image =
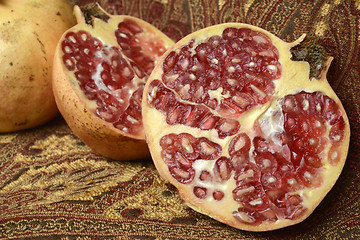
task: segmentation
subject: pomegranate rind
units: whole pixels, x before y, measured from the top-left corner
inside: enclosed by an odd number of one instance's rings
[[[149,157],[149,152],[145,141],[141,139],[135,139],[124,135],[117,129],[110,124],[100,119],[96,115],[89,111],[87,107],[74,90],[66,75],[62,69],[56,67],[54,70],[54,79],[53,84],[56,91],[54,95],[59,110],[70,128],[86,145],[96,152],[106,157],[117,160],[128,160],[145,158]],[[60,58],[55,58],[54,63],[61,66]]]
[[[302,41],[306,35],[291,43],[287,43],[263,29],[251,25],[239,23],[225,23],[200,30],[185,37],[168,50],[161,58],[150,76],[144,89],[142,107],[144,128],[151,155],[155,165],[161,177],[176,187],[180,196],[188,206],[199,212],[209,216],[219,221],[239,229],[256,232],[273,230],[296,224],[307,218],[319,204],[335,183],[343,168],[348,150],[350,135],[349,122],[341,102],[326,80],[326,73],[331,62],[332,58],[327,61],[319,79],[309,77],[309,64],[305,62],[296,62],[291,60],[290,49]],[[268,110],[278,105],[278,100],[286,95],[298,93],[303,90],[310,92],[320,91],[334,100],[338,106],[345,123],[344,137],[338,152],[342,153],[341,158],[335,165],[331,165],[327,159],[323,159],[324,166],[320,173],[323,181],[320,187],[301,190],[295,193],[302,195],[303,205],[307,210],[301,217],[293,220],[281,218],[275,221],[264,222],[256,226],[243,223],[235,219],[232,214],[240,205],[233,200],[232,190],[236,188],[236,184],[234,180],[228,182],[227,186],[219,185],[225,194],[222,200],[218,201],[196,197],[193,192],[195,184],[181,183],[173,177],[162,157],[160,141],[163,136],[171,134],[189,133],[197,138],[204,137],[218,144],[223,147],[223,154],[227,154],[230,140],[220,140],[216,131],[205,131],[180,124],[174,125],[168,125],[165,117],[161,112],[150,106],[149,99],[153,98],[149,85],[155,80],[161,80],[163,72],[163,63],[168,55],[173,51],[179,51],[184,46],[195,40],[194,46],[214,35],[220,35],[225,28],[248,28],[262,33],[271,39],[272,43],[280,52],[279,61],[282,67],[282,76],[275,82],[275,91],[272,100],[262,106],[256,107],[240,116],[238,120],[241,125],[241,131],[256,135],[255,121],[261,118]],[[211,171],[212,165],[200,160],[197,164]],[[200,171],[198,170],[193,179],[199,178]]]
[[[62,59],[63,53],[61,47],[61,43],[68,32],[85,31],[109,45],[118,47],[114,34],[118,24],[125,19],[130,19],[143,27],[144,32],[149,31],[158,38],[158,40],[163,42],[166,49],[175,43],[159,30],[150,24],[140,19],[134,17],[123,15],[109,15],[109,19],[105,22],[94,17],[92,26],[85,23],[83,18],[79,17],[80,13],[80,8],[75,6],[74,10],[79,23],[64,33],[57,47],[54,58],[53,85],[55,100],[60,112],[71,129],[83,142],[93,150],[103,156],[116,160],[132,160],[148,158],[150,154],[145,140],[145,136],[142,129],[138,130],[139,134],[130,134],[115,127],[110,123],[98,117],[95,113],[96,103],[87,99],[85,95],[80,88],[74,73],[67,70]]]
[[[58,110],[53,95],[51,82],[52,76],[51,71],[53,63],[53,58],[57,43],[64,31],[76,24],[71,5],[66,0],[52,2],[39,0],[31,3],[27,1],[1,1],[0,6],[0,50],[1,54],[0,65],[0,93],[1,97],[0,102],[0,132],[3,133],[17,131],[37,127],[46,123],[55,118],[58,114]]]

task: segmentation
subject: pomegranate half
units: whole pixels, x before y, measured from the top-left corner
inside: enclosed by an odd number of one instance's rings
[[[287,43],[266,31],[254,26],[238,23],[227,23],[214,26],[192,33],[178,42],[163,55],[150,76],[144,88],[142,108],[144,128],[152,157],[161,176],[175,186],[186,204],[198,211],[236,228],[251,231],[267,231],[299,223],[309,216],[335,183],[344,165],[348,149],[350,132],[348,119],[341,103],[327,81],[326,74],[332,58],[327,56],[321,47],[312,44],[304,35],[294,42]]]
[[[144,85],[156,62],[169,46],[173,45],[173,41],[149,23],[134,17],[122,15],[111,15],[107,13],[96,3],[82,7],[75,6],[74,11],[78,21],[77,25],[65,32],[58,44],[54,60],[53,88],[56,102],[62,115],[75,134],[86,144],[95,151],[104,156],[117,160],[128,160],[144,158],[149,156],[142,124],[141,109],[142,93]]]
[[[45,0],[4,0],[0,2],[0,114],[0,133],[11,132],[39,126],[53,119],[59,113],[53,96],[51,80],[54,54],[56,46],[62,34],[69,28],[75,24],[75,19],[72,13],[72,8],[66,0],[51,1]]]

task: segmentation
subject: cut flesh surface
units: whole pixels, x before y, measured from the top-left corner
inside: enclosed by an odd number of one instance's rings
[[[63,61],[66,68],[71,79],[74,79],[74,85],[79,87],[79,94],[85,94],[84,99],[89,102],[90,109],[99,117],[125,133],[136,136],[143,136],[142,128],[141,109],[141,105],[142,91],[146,81],[152,70],[156,61],[165,51],[168,46],[166,42],[156,36],[157,32],[149,28],[145,29],[133,18],[129,16],[118,16],[113,19],[119,25],[113,26],[112,19],[106,23],[106,29],[115,28],[110,32],[114,34],[111,36],[107,33],[103,35],[95,32],[102,27],[98,25],[96,30],[84,24],[80,27],[76,27],[71,31],[67,32],[61,46],[63,54]],[[84,31],[83,28],[89,28]],[[97,24],[104,25],[99,22]]]
[[[196,210],[237,228],[253,231],[265,231],[279,228],[298,223],[308,217],[334,184],[342,170],[346,158],[350,133],[348,120],[340,101],[326,80],[326,71],[332,59],[327,60],[320,78],[309,77],[309,66],[307,62],[293,61],[290,49],[301,42],[303,37],[292,43],[287,43],[259,28],[250,25],[229,23],[215,26],[193,33],[181,40],[164,54],[152,73],[144,89],[143,114],[144,128],[152,157],[161,176],[175,186],[186,203]]]
[[[117,160],[127,160],[140,159],[150,157],[143,129],[141,110],[143,88],[150,74],[161,55],[173,44],[172,40],[149,23],[134,17],[123,15],[108,15],[99,5],[95,4],[82,8],[75,6],[74,11],[78,21],[77,25],[65,32],[58,45],[54,60],[53,85],[55,99],[61,113],[71,129],[82,141],[95,151],[104,156]]]

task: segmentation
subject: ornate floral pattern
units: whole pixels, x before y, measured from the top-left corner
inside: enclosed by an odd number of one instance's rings
[[[140,0],[99,0],[98,2],[109,12],[115,14],[127,14],[139,17],[153,24],[176,41],[189,33],[210,25],[230,21],[251,23],[266,29],[287,41],[292,41],[304,33],[316,35],[334,58],[328,76],[329,81],[341,99],[350,119],[352,131],[349,155],[343,172],[333,189],[311,216],[305,221],[295,226],[267,233],[249,233],[232,228],[191,210],[182,203],[175,190],[160,179],[150,158],[135,162],[115,162],[95,154],[77,138],[73,134],[64,121],[60,118],[40,128],[16,133],[0,135],[0,238],[63,239],[271,239],[309,239],[359,239],[360,225],[360,165],[360,77],[360,4],[356,1],[335,0],[331,1],[318,0],[314,1],[298,0],[290,1],[278,0]],[[86,0],[71,0],[72,4],[85,4],[94,1]]]

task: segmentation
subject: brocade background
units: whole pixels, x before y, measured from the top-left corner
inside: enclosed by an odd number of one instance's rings
[[[150,22],[176,41],[191,32],[214,24],[233,21],[249,23],[263,28],[287,41],[296,40],[302,33],[315,34],[334,58],[328,74],[328,79],[344,105],[350,120],[352,133],[348,158],[341,176],[331,191],[310,217],[300,224],[271,232],[259,233],[246,232],[232,228],[190,209],[183,204],[172,187],[167,185],[158,175],[151,159],[133,162],[116,162],[102,157],[93,152],[74,135],[60,116],[45,126],[15,133],[0,135],[0,239],[151,239],[155,240],[200,239],[360,239],[360,146],[359,129],[360,123],[360,2],[345,0],[317,0],[313,1],[299,0],[288,1],[282,0],[101,0],[97,1],[110,13],[125,14],[136,16]],[[71,3],[80,5],[93,1],[71,0]]]

